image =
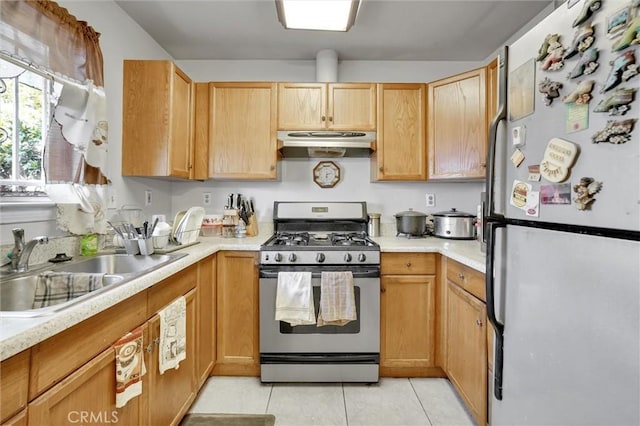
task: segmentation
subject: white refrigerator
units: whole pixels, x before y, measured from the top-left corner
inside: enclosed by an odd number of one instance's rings
[[[484,218],[487,247],[487,306],[489,318],[495,330],[494,370],[489,380],[489,421],[493,425],[640,425],[640,128],[639,75],[635,57],[640,37],[639,0],[570,0],[562,4],[543,21],[503,51],[498,69],[499,87],[499,108],[490,130]]]

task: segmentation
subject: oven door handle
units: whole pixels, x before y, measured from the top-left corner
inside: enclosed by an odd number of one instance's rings
[[[378,278],[380,275],[380,268],[369,268],[365,270],[356,271],[352,271],[353,277],[354,279],[359,278]],[[288,271],[286,270],[270,270],[261,269],[259,273],[260,278],[267,278],[278,279],[278,273],[282,271]],[[321,278],[321,271],[316,272],[312,270],[312,278]],[[335,271],[345,271],[345,268],[339,268]],[[305,270],[299,271],[302,272]]]

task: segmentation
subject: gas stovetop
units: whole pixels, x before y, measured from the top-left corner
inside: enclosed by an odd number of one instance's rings
[[[378,245],[368,237],[366,203],[362,202],[276,202],[274,204],[274,235],[261,246],[261,265],[380,265],[380,250]]]
[[[377,248],[377,244],[370,239],[365,232],[344,232],[322,233],[298,232],[278,232],[269,240],[265,244],[266,247],[276,249],[281,248],[286,249],[311,247],[311,248],[344,249],[353,247],[360,248],[370,247],[374,249]]]

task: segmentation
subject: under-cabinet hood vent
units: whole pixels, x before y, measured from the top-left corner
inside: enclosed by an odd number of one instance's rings
[[[283,158],[325,158],[348,157],[369,157],[375,148],[376,132],[370,132],[320,131],[280,131],[278,134],[278,140],[279,152]]]

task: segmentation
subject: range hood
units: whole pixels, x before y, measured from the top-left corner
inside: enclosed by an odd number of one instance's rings
[[[375,148],[376,132],[334,131],[278,131],[278,145],[280,154],[284,158],[325,158],[348,157],[369,157]]]

